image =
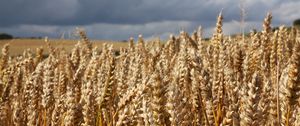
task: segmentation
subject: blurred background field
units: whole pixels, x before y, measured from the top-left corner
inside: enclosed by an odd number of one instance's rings
[[[47,44],[46,43],[44,39],[13,39],[9,40],[0,40],[0,48],[1,48],[7,43],[9,43],[9,54],[12,56],[14,56],[21,55],[25,50],[30,49],[31,51],[35,51],[38,48],[43,48],[44,50],[44,54],[48,54]],[[73,40],[55,39],[51,39],[49,40],[48,40],[53,47],[58,48],[63,48],[68,52],[70,52],[74,47],[78,40]],[[103,48],[102,47],[103,43],[112,44],[114,49],[117,50],[121,48],[119,47],[125,47],[128,45],[127,42],[121,42],[105,40],[91,40],[92,44],[93,42],[93,47]]]

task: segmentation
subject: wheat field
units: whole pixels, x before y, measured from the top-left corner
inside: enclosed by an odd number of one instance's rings
[[[209,42],[203,41],[201,29],[189,36],[187,32],[181,32],[179,36],[170,35],[169,40],[163,44],[159,41],[153,42],[146,42],[140,35],[136,43],[131,38],[128,47],[120,48],[120,55],[115,55],[111,45],[105,44],[100,48],[95,48],[87,37],[84,31],[79,31],[81,39],[74,47],[71,52],[53,46],[48,43],[49,57],[43,57],[43,51],[40,47],[33,51],[26,51],[20,56],[10,57],[8,44],[3,46],[0,62],[0,93],[1,97],[0,106],[0,126],[7,126],[93,126],[125,126],[129,125],[158,126],[221,126],[296,126],[300,126],[300,108],[299,104],[300,86],[300,47],[299,34],[296,29],[288,30],[283,26],[272,32],[271,23],[272,16],[268,14],[263,22],[263,30],[252,34],[245,40],[223,35],[222,24],[222,14],[217,17],[215,32]]]

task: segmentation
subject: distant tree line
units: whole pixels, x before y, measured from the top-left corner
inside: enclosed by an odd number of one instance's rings
[[[44,37],[15,37],[12,35],[5,33],[0,33],[0,40],[14,39],[41,39]]]
[[[298,19],[293,22],[293,26],[295,26],[300,27],[300,19]]]
[[[13,39],[14,37],[12,35],[4,33],[0,33],[0,40],[9,39]]]

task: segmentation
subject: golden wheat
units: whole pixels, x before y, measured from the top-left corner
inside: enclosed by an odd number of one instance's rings
[[[182,31],[179,36],[170,35],[169,40],[164,44],[157,40],[153,42],[146,42],[140,34],[136,45],[132,37],[130,38],[128,48],[121,48],[118,55],[112,50],[112,46],[104,44],[102,49],[94,48],[83,29],[78,32],[82,39],[77,43],[69,55],[63,48],[54,48],[46,38],[47,50],[51,50],[48,57],[43,57],[43,48],[36,48],[36,55],[27,49],[22,55],[15,57],[9,57],[9,44],[3,47],[0,62],[0,126],[21,126],[25,125],[32,126],[40,125],[49,126],[59,126],[63,125],[70,126],[80,125],[85,126],[94,126],[155,125],[160,126],[195,125],[220,126],[218,125],[235,126],[280,125],[284,126],[299,125],[300,109],[300,83],[299,79],[300,73],[300,42],[297,29],[288,30],[282,26],[277,30],[272,31],[271,24],[272,17],[269,13],[264,20],[262,32],[253,32],[245,39],[233,38],[223,35],[222,23],[223,19],[222,12],[218,16],[214,35],[208,42],[203,40],[201,27],[190,36],[186,32]]]

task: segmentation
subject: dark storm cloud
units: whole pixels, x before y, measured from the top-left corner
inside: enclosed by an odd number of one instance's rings
[[[0,25],[3,26],[19,25],[24,24],[36,24],[49,25],[54,24],[52,25],[63,24],[72,24],[70,19],[76,17],[77,11],[77,3],[76,1],[68,0],[1,0],[0,3],[0,9],[1,21]]]
[[[156,0],[5,0],[0,2],[0,6],[1,10],[0,14],[4,15],[0,25],[5,26],[9,25],[28,24],[53,25],[84,25],[96,23],[132,24],[138,24],[168,20],[178,20],[201,21],[210,21],[215,20],[215,17],[224,5],[215,3],[208,0],[187,0],[184,2],[181,0],[170,0],[166,1]],[[230,5],[235,3],[229,0],[226,4]],[[233,17],[235,16],[229,15],[227,17]],[[232,7],[228,7],[230,10]]]
[[[203,2],[206,0],[202,0],[203,3],[188,0],[184,2],[180,0],[171,0],[167,1],[155,0],[120,0],[112,2],[109,0],[105,0],[101,2],[96,2],[79,1],[81,6],[79,10],[79,15],[83,15],[83,18],[89,19],[93,22],[113,23],[120,24],[124,23],[129,24],[155,22],[167,20],[199,20],[200,16],[208,12],[217,14],[218,11],[220,11],[220,8],[218,9],[209,4],[211,3]],[[212,20],[216,17],[209,14],[202,20]],[[209,8],[216,8],[212,9]]]
[[[221,10],[223,10],[224,20],[224,32],[230,34],[239,31],[240,9],[239,7],[240,1],[244,1],[246,12],[245,20],[247,25],[246,28],[248,30],[254,27],[260,28],[264,17],[268,11],[273,12],[273,25],[285,24],[288,25],[294,19],[298,18],[299,14],[297,8],[300,4],[300,2],[295,0],[208,0],[169,0],[165,1],[159,0],[0,0],[0,32],[7,32],[19,36],[37,35],[42,36],[51,36],[56,37],[65,32],[69,32],[77,26],[82,26],[86,29],[91,38],[108,39],[125,39],[140,33],[147,37],[156,36],[169,36],[166,34],[178,32],[181,28],[190,32],[202,25],[207,35],[211,35],[216,21],[216,17]]]

